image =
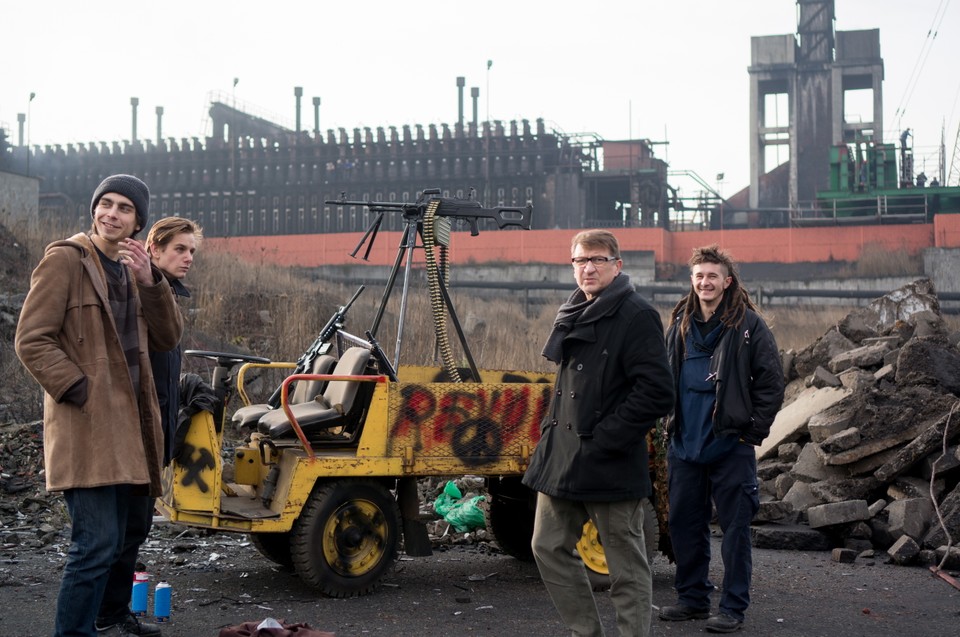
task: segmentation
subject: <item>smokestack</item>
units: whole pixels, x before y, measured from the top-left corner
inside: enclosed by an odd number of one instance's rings
[[[301,101],[303,90],[299,85],[294,88],[294,93],[296,100],[296,123],[295,127],[296,129],[296,133],[299,134],[301,130]]]
[[[139,99],[136,97],[131,97],[130,102],[132,109],[132,130],[131,141],[136,143],[137,139],[137,110],[139,103]]]
[[[24,145],[24,126],[26,119],[26,113],[17,113],[18,129],[18,145],[22,148]]]
[[[465,86],[465,77],[459,75],[456,79],[456,84],[458,88],[458,123],[461,129],[462,129],[464,121],[464,94],[463,90]]]
[[[162,145],[162,117],[165,109],[161,106],[157,106],[155,110],[156,111],[157,119],[156,138],[158,147]]]
[[[312,99],[314,110],[314,133],[315,137],[319,138],[321,133],[320,132],[320,118],[319,114],[321,102],[321,98],[315,95]]]
[[[471,87],[472,109],[472,121],[474,129],[477,130],[478,122],[478,107],[479,87]]]

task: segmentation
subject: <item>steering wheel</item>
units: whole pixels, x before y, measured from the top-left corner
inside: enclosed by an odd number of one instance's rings
[[[184,354],[189,356],[209,359],[215,362],[219,366],[230,369],[235,365],[242,363],[261,363],[268,364],[272,362],[269,358],[241,354],[198,350],[185,350]]]

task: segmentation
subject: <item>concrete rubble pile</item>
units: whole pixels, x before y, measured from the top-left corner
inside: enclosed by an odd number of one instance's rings
[[[939,564],[951,546],[946,562],[955,565],[960,557],[953,545],[960,543],[960,352],[957,346],[958,335],[947,334],[935,292],[930,281],[921,278],[852,312],[804,351],[783,353],[788,398],[758,454],[758,471],[761,481],[761,508],[753,523],[754,546],[769,548],[834,551],[834,559],[849,561],[884,550],[893,562]]]
[[[0,429],[0,547],[5,548],[35,549],[49,544],[55,540],[68,519],[62,497],[47,492],[44,487],[43,462],[42,426],[40,422],[18,425],[3,425]]]

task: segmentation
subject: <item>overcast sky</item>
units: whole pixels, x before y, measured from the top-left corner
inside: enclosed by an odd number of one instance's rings
[[[546,119],[547,125],[568,133],[593,133],[605,139],[646,138],[662,143],[655,152],[676,170],[693,170],[713,185],[721,172],[724,196],[747,186],[750,36],[794,33],[798,8],[793,0],[597,0],[590,2],[387,0],[349,2],[169,0],[163,2],[4,0],[0,3],[0,120],[18,142],[17,113],[29,112],[28,127],[31,144],[125,140],[131,137],[131,96],[139,97],[138,136],[156,138],[156,106],[164,106],[163,137],[202,137],[210,131],[207,112],[212,95],[218,93],[293,126],[295,110],[293,86],[303,86],[302,128],[313,129],[312,97],[321,96],[320,129],[455,123],[457,116],[456,76],[466,76],[465,118],[471,120],[470,86],[480,88],[479,119]],[[885,141],[895,141],[903,127],[913,128],[919,168],[931,176],[936,170],[936,152],[945,130],[947,167],[954,152],[960,109],[960,3],[942,0],[836,0],[837,30],[879,29],[885,66],[884,97]]]

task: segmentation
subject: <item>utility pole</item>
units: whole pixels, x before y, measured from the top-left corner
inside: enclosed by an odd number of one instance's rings
[[[32,118],[31,117],[31,106],[32,102],[36,96],[36,92],[31,92],[29,95],[27,113],[27,148],[26,171],[28,178],[30,174],[31,139],[30,134]]]

